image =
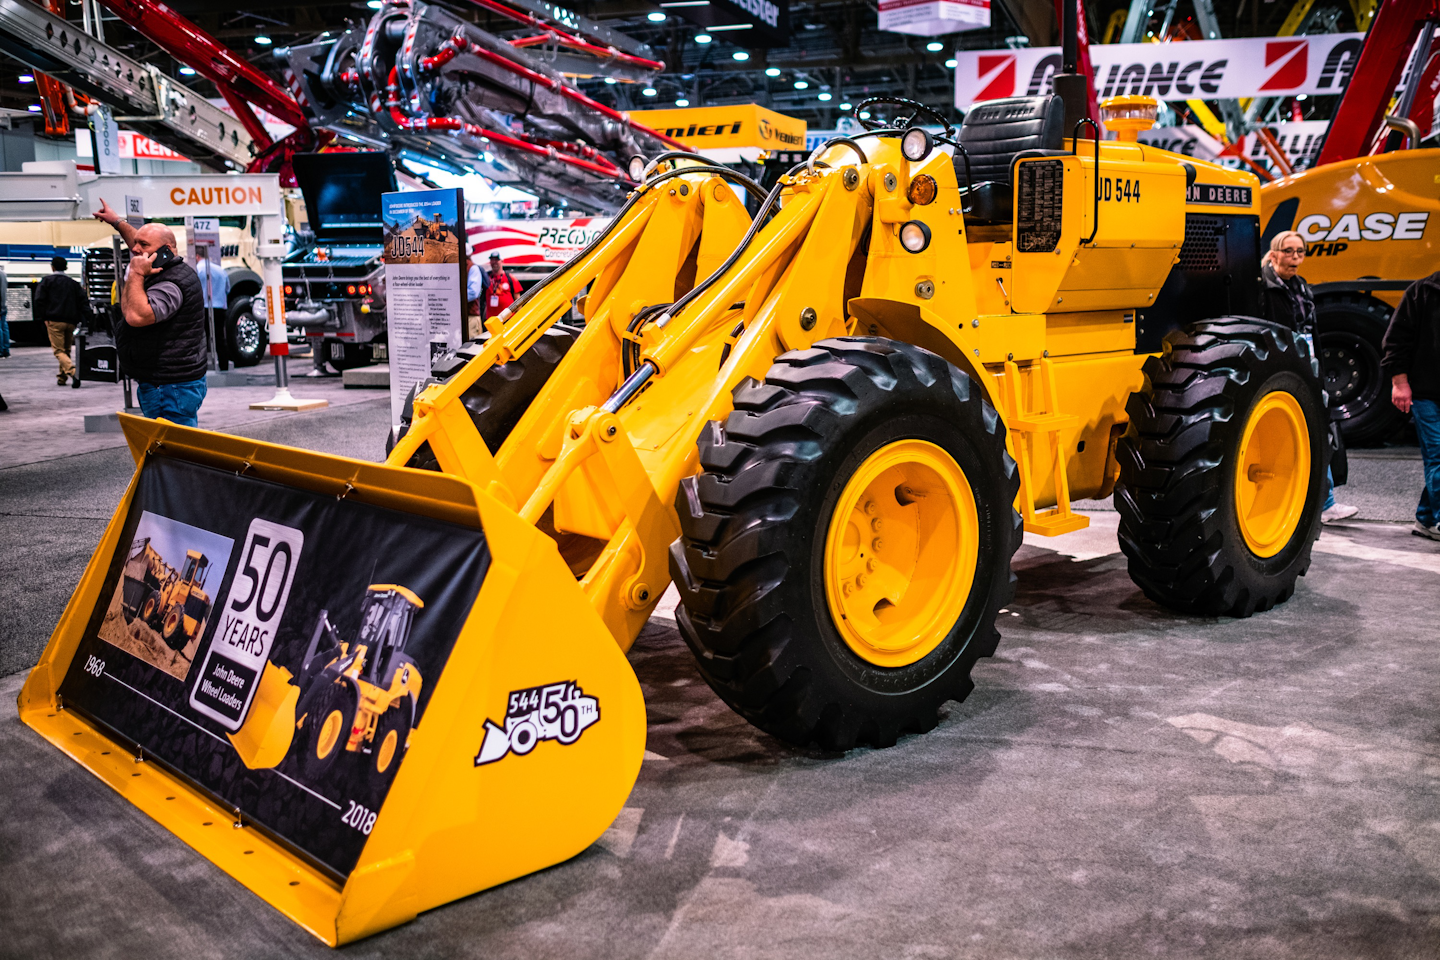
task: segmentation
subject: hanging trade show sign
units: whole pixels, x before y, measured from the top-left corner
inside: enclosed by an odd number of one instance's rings
[[[749,103],[722,106],[631,112],[631,119],[683,142],[719,162],[730,162],[742,158],[753,161],[762,151],[800,150],[804,147],[807,122]]]
[[[392,423],[398,426],[408,391],[429,377],[434,362],[441,354],[460,348],[464,334],[462,323],[465,312],[464,240],[466,236],[463,193],[461,188],[385,193],[381,195],[387,301],[387,317]]]
[[[708,28],[712,33],[725,33],[729,39],[743,46],[752,47],[784,47],[790,43],[790,28],[788,12],[788,0],[711,0],[700,2],[661,3],[697,26]]]
[[[95,169],[98,174],[119,174],[123,150],[120,140],[120,132],[111,108],[103,105],[97,105],[96,112],[90,117],[90,129],[88,133],[77,130],[77,145],[83,141],[95,158]],[[77,156],[81,152],[77,148]]]
[[[490,556],[481,531],[154,455],[142,465],[117,550],[105,562],[108,577],[59,693],[67,709],[76,709],[215,798],[240,821],[257,824],[341,878],[353,870],[374,823],[485,576]]]
[[[1363,45],[1363,33],[1280,38],[1254,38],[1151,44],[1096,44],[1089,47],[1098,96],[1147,95],[1163,100],[1224,99],[1305,94],[1339,94],[1345,90]],[[1032,96],[1051,92],[1051,77],[1061,69],[1061,47],[956,52],[956,106],[966,110],[973,102],[1016,96]]]
[[[922,36],[934,36],[989,27],[991,23],[989,0],[880,0],[878,10],[878,27],[882,30]]]

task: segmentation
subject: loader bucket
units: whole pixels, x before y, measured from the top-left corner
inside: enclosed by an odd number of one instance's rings
[[[549,538],[474,484],[458,477],[340,458],[121,415],[138,469],[18,702],[25,723],[230,875],[327,944],[337,946],[404,922],[428,909],[565,860],[594,843],[619,812],[639,772],[646,732],[643,695],[623,654]],[[213,560],[213,600],[203,633],[176,652],[142,619],[124,614],[122,566],[145,539],[170,564],[197,549]],[[362,602],[373,583],[394,584],[421,599],[402,648],[377,642],[361,673],[357,639],[386,629]],[[357,690],[360,681],[402,693],[380,710]]]

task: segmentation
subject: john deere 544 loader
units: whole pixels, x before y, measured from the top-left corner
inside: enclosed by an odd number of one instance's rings
[[[578,853],[606,829],[636,779],[645,739],[644,704],[623,656],[671,581],[679,587],[679,625],[709,685],[749,721],[785,740],[843,749],[933,727],[941,703],[968,695],[972,665],[997,647],[996,614],[1012,595],[1011,558],[1025,530],[1052,536],[1087,526],[1071,501],[1114,494],[1132,576],[1150,599],[1196,614],[1246,616],[1286,599],[1308,564],[1325,481],[1327,416],[1310,347],[1286,330],[1240,315],[1256,309],[1258,198],[1254,178],[1137,144],[1067,137],[1058,100],[1045,96],[977,104],[945,149],[913,122],[918,104],[891,103],[912,120],[829,143],[764,196],[753,219],[731,186],[756,186],[695,156],[667,155],[649,163],[628,203],[590,247],[507,310],[414,398],[408,421],[383,467],[127,417],[138,476],[21,699],[24,719],[256,892],[330,943],[344,942]],[[426,596],[406,650],[426,679],[406,751],[386,794],[361,796],[374,777],[308,782],[283,754],[296,739],[298,684],[306,643],[311,575],[349,558],[312,549],[313,526],[295,544],[288,608],[235,727],[169,710],[234,749],[222,760],[236,780],[295,797],[288,812],[335,807],[315,830],[362,826],[366,838],[343,857],[276,811],[247,809],[243,791],[205,781],[93,707],[111,670],[88,632],[153,470],[185,470],[211,485],[244,483],[258,514],[304,494],[316,510],[382,508],[418,541],[463,528],[470,544],[396,569],[389,554],[349,574],[350,593],[379,578]],[[211,664],[250,568],[275,567],[282,535],[265,526],[266,548],[241,527],[220,602],[227,608],[196,661]],[[426,662],[426,632],[454,632],[445,657]],[[418,584],[431,565],[465,566],[466,573]],[[578,330],[559,324],[578,297],[585,324]],[[464,596],[458,617],[444,611],[446,593]],[[259,605],[281,605],[276,585]]]

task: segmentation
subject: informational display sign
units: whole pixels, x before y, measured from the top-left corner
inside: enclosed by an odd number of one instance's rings
[[[988,28],[991,23],[989,0],[880,0],[878,10],[878,27],[882,30],[922,36],[935,36],[968,30]]]
[[[463,193],[459,188],[385,193],[382,197],[392,424],[399,424],[406,394],[430,375],[435,358],[461,346],[464,333],[465,302],[464,248],[466,239]]]
[[[1281,38],[1249,38],[1150,44],[1093,44],[1089,48],[1099,99],[1122,95],[1149,95],[1161,100],[1224,99],[1305,94],[1339,94],[1346,88],[1363,45],[1363,34],[1351,33]],[[1061,69],[1061,48],[1055,47],[956,52],[956,106],[967,110],[973,102],[1016,96],[1031,96],[1052,92],[1051,77]]]
[[[90,138],[86,137],[82,134],[77,140],[89,139],[95,159],[96,172],[102,174],[119,174],[122,155],[122,146],[120,142],[120,132],[111,108],[103,105],[97,105],[96,112],[90,117]]]
[[[125,195],[124,200],[126,221],[133,227],[138,228],[143,227],[145,223],[144,212],[144,198],[141,196]]]
[[[200,276],[205,294],[205,306],[210,309],[223,308],[228,304],[228,282],[222,279],[220,228],[220,220],[214,217],[186,217],[186,257]]]
[[[232,809],[343,878],[354,868],[415,729],[423,726],[426,707],[489,566],[483,532],[154,455],[144,464],[99,601],[59,692],[64,702]],[[262,737],[268,741],[258,752],[237,749]]]

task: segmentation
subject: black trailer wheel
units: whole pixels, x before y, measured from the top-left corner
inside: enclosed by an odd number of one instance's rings
[[[509,362],[491,367],[464,394],[463,403],[489,449],[495,452],[508,436],[573,345],[580,331],[570,326],[555,323],[529,349]],[[483,349],[490,335],[485,334],[482,338],[465,344],[453,355],[437,363],[432,370],[433,379],[444,383]],[[406,399],[398,433],[387,442],[387,454],[406,433],[412,418],[412,403],[416,391],[412,389]],[[438,464],[428,443],[420,447],[407,466],[438,471]]]
[[[251,311],[251,297],[244,296],[231,301],[227,311],[225,329],[229,347],[229,361],[237,368],[255,366],[264,359],[267,343],[264,323]]]
[[[1392,311],[1389,305],[1358,294],[1321,298],[1317,305],[1317,320],[1320,342],[1318,347],[1325,386],[1333,408],[1339,411],[1341,432],[1347,446],[1379,445],[1392,436],[1404,425],[1405,417],[1390,401],[1390,379],[1385,377],[1381,368],[1382,342]]]
[[[341,681],[329,685],[328,689],[317,697],[317,701],[307,713],[305,723],[308,732],[307,743],[303,758],[303,765],[306,776],[313,781],[323,778],[346,751],[358,705],[356,693],[349,683]]]
[[[1310,563],[1312,543],[1318,538],[1329,457],[1328,418],[1316,363],[1302,340],[1283,327],[1248,317],[1206,321],[1166,335],[1162,354],[1144,362],[1145,386],[1126,404],[1131,422],[1116,451],[1121,471],[1113,501],[1120,515],[1119,538],[1132,578],[1153,601],[1189,613],[1246,617],[1287,600]]]
[[[671,571],[683,601],[676,618],[707,682],[732,708],[761,729],[789,742],[845,750],[859,743],[888,747],[903,733],[933,728],[941,704],[969,695],[973,663],[996,650],[996,612],[1014,595],[1010,561],[1021,540],[1021,521],[1013,506],[1019,484],[1017,468],[1005,450],[1005,426],[977,386],[942,358],[909,344],[874,338],[830,339],[778,358],[762,384],[749,379],[735,389],[735,410],[724,423],[710,423],[699,439],[700,474],[683,482],[676,499],[683,536],[671,547]]]
[[[393,777],[403,757],[411,727],[412,702],[408,696],[396,701],[382,716],[377,724],[371,749],[375,773],[382,778]]]

